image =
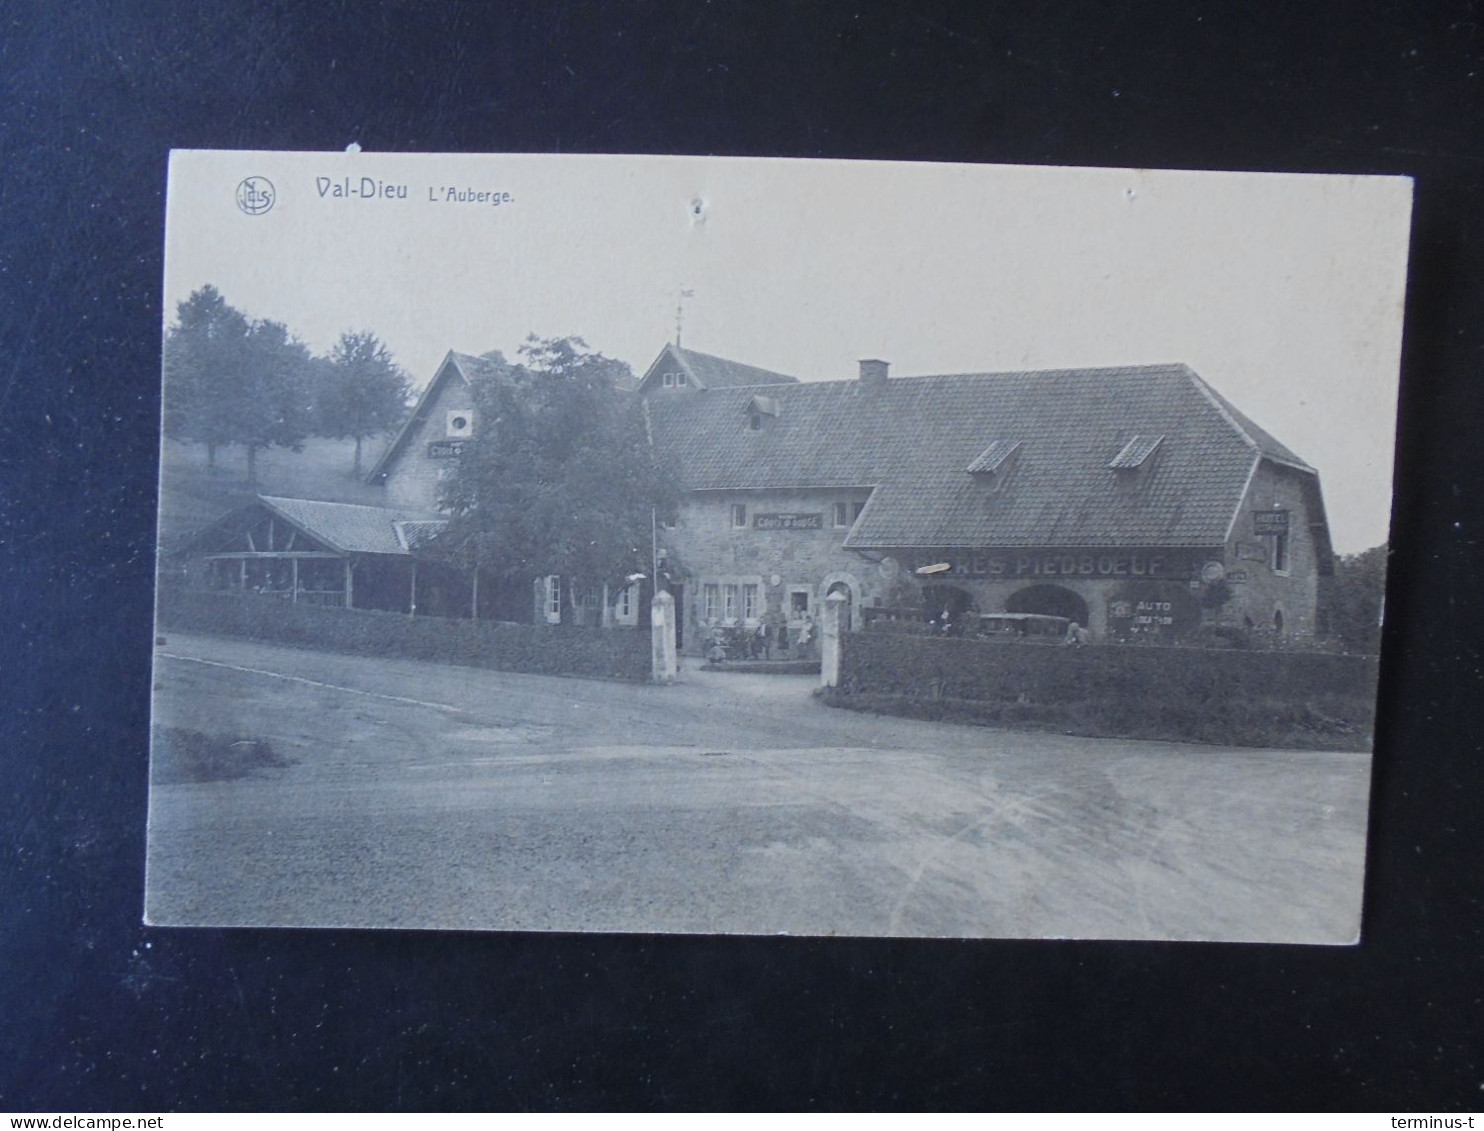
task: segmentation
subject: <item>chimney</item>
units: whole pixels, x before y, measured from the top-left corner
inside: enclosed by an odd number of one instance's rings
[[[889,362],[877,359],[861,359],[859,363],[859,378],[862,385],[871,388],[881,388],[887,383],[889,376]]]

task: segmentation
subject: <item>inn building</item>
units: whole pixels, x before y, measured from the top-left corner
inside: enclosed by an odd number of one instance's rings
[[[885,361],[865,360],[848,380],[809,381],[667,343],[633,393],[645,399],[652,440],[677,475],[684,493],[679,513],[658,529],[658,550],[676,604],[682,650],[698,652],[716,627],[788,626],[795,639],[834,592],[847,598],[846,625],[856,630],[874,618],[930,617],[951,627],[971,625],[979,613],[1043,613],[1075,620],[1099,639],[1130,642],[1178,639],[1205,624],[1283,638],[1322,633],[1321,591],[1333,557],[1318,473],[1183,364],[894,377]],[[285,592],[317,601],[443,615],[631,626],[641,623],[641,591],[595,580],[542,577],[514,600],[418,555],[418,548],[440,530],[439,492],[479,427],[473,385],[497,372],[487,360],[450,352],[369,478],[386,492],[384,508],[269,498],[219,524],[201,540],[216,584]]]
[[[927,614],[951,623],[989,612],[1045,613],[1075,620],[1103,640],[1175,639],[1204,623],[1284,637],[1318,632],[1321,578],[1331,571],[1332,555],[1318,473],[1183,364],[893,377],[886,361],[864,360],[852,379],[802,382],[668,345],[646,373],[638,392],[647,399],[655,444],[668,454],[687,494],[677,522],[661,536],[684,575],[676,587],[683,625],[800,623],[820,616],[823,600],[834,591],[847,598],[849,627],[924,600]]]

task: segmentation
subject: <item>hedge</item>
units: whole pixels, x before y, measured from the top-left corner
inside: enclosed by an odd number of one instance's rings
[[[1358,694],[1373,698],[1378,672],[1375,657],[1321,653],[1182,648],[1147,648],[1111,645],[1084,647],[886,634],[856,633],[845,635],[840,684],[848,690],[969,699],[1069,702],[1094,698],[1161,699],[1196,704],[1238,698],[1300,699],[1315,695]]]
[[[1144,648],[1111,645],[1082,647],[857,632],[844,637],[840,686],[828,699],[837,705],[894,714],[1063,729],[1081,733],[1268,746],[1359,749],[1371,745],[1378,667],[1375,657],[1302,652],[1268,652],[1170,647]]]
[[[369,656],[414,659],[501,670],[647,681],[652,673],[649,634],[630,630],[606,630],[413,616],[398,613],[296,604],[274,597],[165,588],[159,595],[158,620],[162,628],[248,637],[252,639]]]

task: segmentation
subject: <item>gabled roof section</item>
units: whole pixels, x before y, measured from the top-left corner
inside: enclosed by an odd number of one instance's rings
[[[999,439],[993,442],[969,463],[964,470],[972,474],[991,474],[999,471],[1021,446],[1020,441]]]
[[[1305,471],[1314,472],[1314,468],[1253,421],[1227,400],[1189,367],[1182,367],[1192,381],[1217,407],[1230,421],[1233,427],[1245,438],[1252,448],[1265,458]]]
[[[393,440],[366,478],[368,484],[381,485],[392,463],[401,453],[414,430],[425,418],[429,407],[449,381],[458,380],[471,385],[477,380],[498,378],[504,371],[501,366],[486,359],[450,350],[419,397],[413,409]]]
[[[796,377],[684,348],[668,342],[645,373],[638,387],[640,392],[647,392],[660,383],[660,375],[666,372],[683,372],[687,377],[688,383],[698,390],[725,389],[755,386],[799,383]]]
[[[775,385],[763,394],[780,402],[780,415],[765,429],[737,428],[736,417],[759,389],[713,389],[705,396],[648,397],[653,441],[671,459],[684,489],[712,491],[876,487],[846,539],[848,549],[1020,547],[1215,547],[1223,545],[1259,451],[1302,469],[1308,466],[1229,407],[1184,364],[1092,369],[896,377],[869,390],[856,380]],[[1108,469],[1109,456],[1127,445],[1135,427],[1141,436],[1163,437],[1159,459],[1147,461],[1136,493]],[[964,474],[975,461],[993,462],[1001,453],[986,437],[1016,440],[1013,477]]]
[[[258,503],[280,518],[303,530],[305,534],[341,553],[367,553],[405,556],[447,524],[445,519],[419,512],[354,504],[277,497],[259,496]],[[408,530],[416,530],[415,534],[409,538]]]
[[[1111,469],[1122,470],[1134,470],[1145,464],[1164,441],[1164,436],[1152,436],[1134,435],[1113,458],[1108,465]]]

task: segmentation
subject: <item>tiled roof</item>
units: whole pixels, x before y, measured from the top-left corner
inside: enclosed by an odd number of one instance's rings
[[[1134,435],[1109,463],[1110,468],[1122,470],[1136,469],[1146,461],[1163,442],[1164,436],[1148,436]]]
[[[1014,453],[1020,446],[1020,442],[1012,440],[995,440],[968,464],[965,470],[971,473],[992,473],[998,470]]]
[[[1201,389],[1218,404],[1221,410],[1230,416],[1235,424],[1264,456],[1303,469],[1314,470],[1308,463],[1254,422],[1196,374],[1191,374]]]
[[[799,383],[797,378],[743,363],[672,345],[672,350],[679,355],[702,389],[714,390],[749,386]]]
[[[373,485],[382,485],[389,469],[401,454],[411,436],[424,417],[427,409],[444,384],[456,375],[468,383],[473,376],[496,372],[497,368],[492,363],[473,356],[449,351],[430,382],[426,386],[392,442],[383,453],[366,478],[366,482]]]
[[[410,551],[416,551],[429,542],[446,528],[448,520],[438,519],[421,519],[417,520],[400,520],[392,522],[400,542]]]
[[[354,504],[277,497],[259,496],[260,502],[280,517],[300,528],[311,537],[342,553],[363,553],[405,555],[446,524],[446,520],[417,512]]]
[[[703,396],[649,398],[655,444],[673,458],[683,487],[694,490],[875,487],[845,544],[855,548],[1210,546],[1222,544],[1260,453],[1303,468],[1304,462],[1221,400],[1188,366],[1173,364],[1115,368],[891,378],[875,389],[853,381],[797,383],[768,390],[780,406],[769,428],[750,430],[739,411],[753,393],[745,389],[712,391]],[[986,435],[1018,438],[1014,473],[994,488],[965,469],[985,452]],[[1159,459],[1133,481],[1109,469],[1109,462],[1136,436],[1164,436]]]
[[[472,383],[476,380],[495,378],[503,371],[502,367],[493,362],[481,357],[450,351],[447,359],[452,361],[466,381]]]

